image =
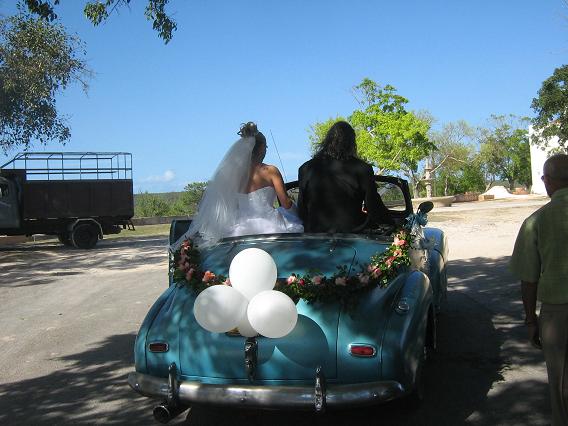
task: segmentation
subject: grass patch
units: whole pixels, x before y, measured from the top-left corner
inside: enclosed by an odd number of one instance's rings
[[[122,238],[133,237],[156,236],[169,236],[170,224],[159,224],[157,225],[150,225],[136,226],[134,230],[123,229],[120,234],[115,234],[105,235],[103,239],[109,239]]]

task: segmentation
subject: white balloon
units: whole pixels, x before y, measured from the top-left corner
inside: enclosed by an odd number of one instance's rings
[[[246,310],[248,301],[240,292],[229,286],[223,285],[213,285],[200,293],[197,297],[194,303],[194,315],[200,326],[209,331],[219,333],[226,332],[236,327],[244,315],[246,315]]]
[[[230,265],[229,272],[229,276],[232,286],[243,294],[249,300],[262,291],[273,289],[277,278],[277,270],[276,265],[272,257],[266,251],[256,248],[250,248],[242,251],[236,255]]]
[[[250,300],[247,310],[248,319],[253,328],[265,337],[276,338],[283,337],[293,330],[297,322],[298,315],[296,307],[293,301],[288,296],[281,292],[272,290],[268,290],[258,294]]]
[[[251,326],[245,311],[245,313],[241,319],[241,320],[237,327],[240,334],[245,337],[254,337],[258,335],[258,332]]]

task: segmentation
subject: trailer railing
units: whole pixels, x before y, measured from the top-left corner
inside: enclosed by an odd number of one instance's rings
[[[132,154],[124,152],[45,152],[41,153],[33,152],[18,153],[14,158],[0,167],[0,169],[20,169],[26,171],[26,180],[65,180],[102,179],[132,179]]]

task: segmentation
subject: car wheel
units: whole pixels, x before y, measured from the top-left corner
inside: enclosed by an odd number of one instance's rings
[[[58,234],[58,238],[59,242],[66,246],[72,246],[73,244],[69,233],[60,233],[62,234]]]
[[[96,244],[98,240],[98,231],[94,225],[89,223],[78,224],[73,230],[72,233],[72,241],[73,245],[77,248],[84,249],[89,249],[93,248]]]

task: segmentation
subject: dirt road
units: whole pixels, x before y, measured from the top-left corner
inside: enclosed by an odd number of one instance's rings
[[[0,343],[0,424],[28,425],[59,424],[152,424],[151,402],[135,395],[126,385],[125,375],[132,367],[132,347],[138,327],[150,305],[166,286],[166,240],[161,238],[104,241],[95,250],[82,252],[52,244],[24,245],[0,248]],[[311,413],[290,413],[224,410],[196,407],[174,422],[192,425],[338,425],[373,422],[388,425],[544,425],[548,423],[548,405],[546,379],[541,353],[525,344],[519,286],[509,274],[506,267],[516,233],[523,219],[542,204],[543,200],[530,199],[519,203],[501,202],[439,209],[431,214],[431,225],[444,229],[449,236],[450,254],[448,310],[439,318],[439,350],[428,368],[426,382],[428,393],[422,407],[414,411],[403,403],[316,416]]]

